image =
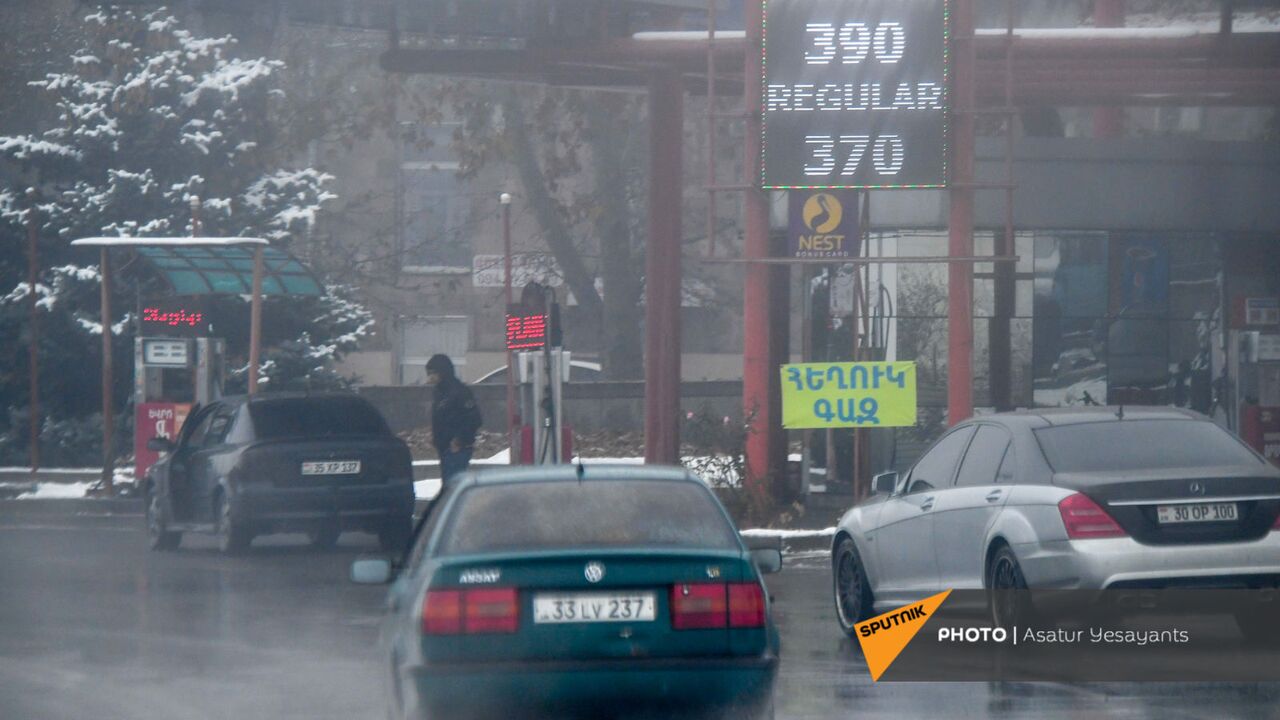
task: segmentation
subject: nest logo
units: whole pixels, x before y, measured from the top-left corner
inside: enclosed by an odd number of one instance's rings
[[[949,590],[915,603],[865,621],[856,625],[855,629],[873,680],[878,680],[950,594]]]
[[[808,198],[804,205],[802,215],[805,225],[812,233],[827,234],[838,228],[843,218],[843,206],[835,195],[828,193],[817,193]]]
[[[805,231],[798,236],[798,252],[802,254],[825,253],[844,253],[846,234],[835,232],[840,229],[844,220],[845,208],[838,197],[831,193],[814,193],[804,203],[801,216]]]

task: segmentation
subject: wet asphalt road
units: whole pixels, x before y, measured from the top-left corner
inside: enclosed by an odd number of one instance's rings
[[[206,537],[189,537],[177,553],[148,552],[138,518],[106,520],[0,514],[0,718],[7,720],[249,720],[382,718],[381,676],[375,640],[384,591],[346,582],[348,564],[358,553],[377,549],[372,537],[348,533],[337,551],[315,555],[293,537],[258,542],[247,558],[223,558]],[[1280,719],[1280,685],[1115,684],[1083,686],[1007,683],[872,684],[857,647],[841,637],[830,614],[829,574],[819,553],[790,555],[785,571],[769,578],[783,641],[783,663],[777,690],[778,716],[787,719],[884,718],[1219,718]]]

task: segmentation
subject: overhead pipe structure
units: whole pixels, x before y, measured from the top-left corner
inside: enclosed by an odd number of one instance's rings
[[[1109,138],[1119,137],[1123,131],[1124,112],[1122,107],[1116,106],[1108,106],[1094,109],[1093,126],[1094,136]],[[1098,27],[1119,27],[1124,25],[1125,17],[1125,0],[1095,0],[1094,7],[1094,24]]]

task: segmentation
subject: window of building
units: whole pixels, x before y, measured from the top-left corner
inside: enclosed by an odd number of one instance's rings
[[[434,316],[417,318],[406,318],[401,321],[401,338],[399,363],[401,384],[421,384],[426,382],[425,364],[431,356],[438,353],[448,355],[456,366],[465,365],[467,351],[470,344],[470,319],[466,316]]]
[[[470,205],[467,199],[467,182],[457,176],[460,168],[452,149],[452,138],[457,123],[426,124],[422,123],[401,123],[401,134],[401,230],[402,264],[407,269],[469,269],[471,265],[470,219]]]

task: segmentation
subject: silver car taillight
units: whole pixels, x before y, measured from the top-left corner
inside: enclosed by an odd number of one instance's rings
[[[1127,534],[1106,511],[1085,494],[1077,493],[1064,498],[1057,504],[1069,539],[1085,539],[1123,537]]]

